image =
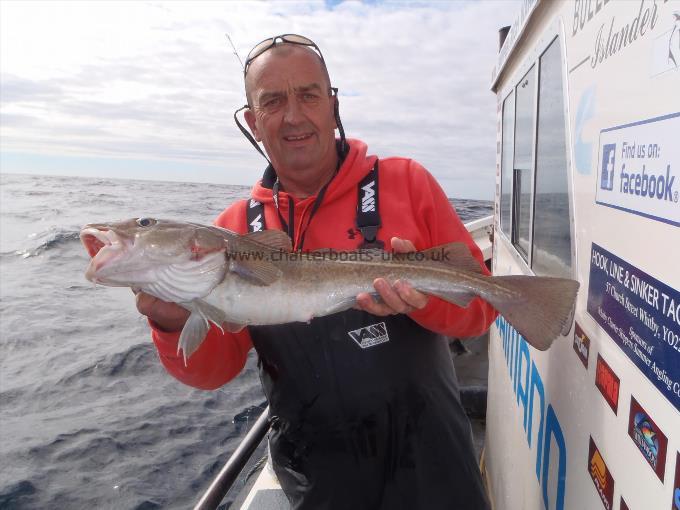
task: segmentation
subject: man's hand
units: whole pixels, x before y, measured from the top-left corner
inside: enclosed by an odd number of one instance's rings
[[[175,303],[167,302],[161,300],[153,296],[140,291],[135,292],[137,309],[141,314],[146,316],[155,323],[157,327],[166,332],[178,332],[182,330],[190,315],[189,311]],[[225,322],[220,325],[225,332],[237,333],[244,329],[244,325]]]
[[[357,296],[357,308],[378,316],[384,316],[402,313],[409,313],[416,309],[421,309],[428,303],[428,296],[414,289],[411,285],[404,281],[398,280],[392,286],[384,278],[377,278],[374,282],[374,286],[381,298],[382,302],[375,301],[371,295],[367,293],[362,293]],[[391,247],[395,253],[406,253],[416,251],[415,247],[411,241],[393,237],[391,240]]]
[[[138,310],[141,314],[146,316],[155,323],[161,329],[167,332],[177,332],[181,331],[189,316],[190,312],[175,303],[166,302],[146,293],[140,291],[136,293],[136,305]]]

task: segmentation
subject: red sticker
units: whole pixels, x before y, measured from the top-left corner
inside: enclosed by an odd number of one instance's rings
[[[600,354],[598,354],[595,383],[607,402],[615,413],[617,415],[618,406],[620,379],[603,359]]]

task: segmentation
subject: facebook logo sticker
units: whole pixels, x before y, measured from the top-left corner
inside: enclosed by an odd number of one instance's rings
[[[613,183],[615,160],[616,144],[605,144],[603,147],[603,152],[601,174],[601,179],[600,188],[606,190],[613,190]]]

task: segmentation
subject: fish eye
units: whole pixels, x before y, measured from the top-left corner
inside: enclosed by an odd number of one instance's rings
[[[156,224],[156,220],[152,218],[138,218],[136,221],[137,225],[141,227],[148,227]]]

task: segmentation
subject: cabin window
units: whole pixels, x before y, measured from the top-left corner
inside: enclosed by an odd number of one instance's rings
[[[502,124],[502,151],[501,174],[500,222],[500,228],[509,238],[511,234],[511,208],[512,186],[512,167],[514,139],[514,91],[509,94],[503,103]]]
[[[533,189],[532,171],[534,151],[535,95],[535,81],[536,69],[534,65],[522,79],[516,88],[516,104],[514,161],[512,178],[514,191],[512,210],[512,242],[526,261],[529,253],[531,227],[531,214]]]
[[[538,275],[571,276],[571,238],[567,164],[566,153],[562,66],[559,39],[555,39],[540,58],[538,109],[538,122],[536,150],[535,195],[531,268]]]

